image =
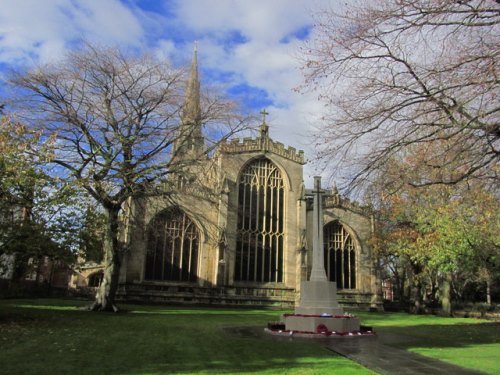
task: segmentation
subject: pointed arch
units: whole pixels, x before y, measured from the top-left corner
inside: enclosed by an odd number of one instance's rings
[[[356,254],[355,241],[351,235],[339,221],[332,221],[324,226],[324,254],[325,268],[327,275],[329,281],[333,281],[337,283],[337,288],[342,289],[356,289]]]
[[[194,223],[183,210],[177,207],[173,207],[159,213],[151,222],[148,229],[147,238],[147,249],[145,271],[145,279],[150,280],[166,281],[189,282],[197,282],[199,245],[200,243],[200,234],[198,229]]]
[[[238,181],[238,213],[236,251],[235,270],[235,281],[258,282],[283,282],[284,266],[284,227],[285,187],[281,171],[275,164],[268,159],[263,157],[254,160],[245,166],[240,173]]]

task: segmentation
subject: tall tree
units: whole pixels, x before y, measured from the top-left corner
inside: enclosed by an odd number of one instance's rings
[[[141,197],[151,192],[155,182],[163,179],[162,192],[167,195],[175,186],[166,175],[187,173],[189,165],[206,158],[216,145],[244,126],[245,119],[237,115],[233,104],[213,96],[202,97],[200,103],[198,82],[191,80],[187,92],[193,101],[184,100],[185,70],[175,69],[149,55],[136,56],[125,54],[118,49],[98,47],[86,44],[80,51],[68,54],[63,61],[38,68],[15,77],[12,81],[25,94],[18,102],[29,116],[31,126],[44,130],[46,134],[57,137],[55,155],[51,162],[60,167],[59,173],[83,188],[102,206],[107,218],[103,244],[105,272],[92,310],[116,310],[114,303],[122,254],[119,233],[119,214],[125,201],[130,198]],[[205,143],[193,142],[193,138],[201,135],[201,127],[205,128]],[[187,152],[194,144],[197,152]],[[186,121],[180,127],[180,116]],[[191,94],[193,87],[198,90]]]
[[[432,179],[408,179],[408,183],[418,186],[440,183],[451,184],[470,179],[492,179],[498,184],[498,163],[500,155],[500,134],[498,97],[500,93],[498,84],[500,43],[500,7],[497,1],[486,0],[451,1],[445,0],[376,0],[368,2],[349,2],[344,11],[326,10],[319,14],[311,41],[303,47],[304,90],[316,90],[327,111],[316,139],[320,157],[341,174],[348,170],[347,181],[351,188],[362,185],[380,172],[387,161],[404,153],[411,145],[440,143],[444,140],[448,141],[440,152],[427,155],[426,164],[436,169],[443,168],[454,171],[445,177],[435,174]]]
[[[498,198],[482,189],[479,185],[468,186],[459,196],[455,196],[446,202],[439,204],[435,200],[419,207],[416,222],[421,234],[420,247],[427,248],[432,255],[428,265],[442,272],[466,275],[469,280],[483,282],[486,286],[486,302],[491,304],[491,286],[494,280],[500,277],[500,234],[498,230],[500,226],[500,214]]]
[[[484,185],[476,181],[451,185],[434,185],[423,187],[417,187],[399,182],[395,188],[393,182],[403,173],[411,178],[413,173],[432,179],[437,170],[418,164],[426,158],[418,151],[429,152],[429,147],[413,147],[414,154],[401,160],[392,160],[386,164],[385,171],[378,184],[372,184],[368,190],[371,194],[371,202],[378,207],[379,220],[378,229],[372,243],[378,253],[385,261],[386,267],[390,267],[398,286],[403,284],[399,274],[406,273],[411,275],[417,292],[424,283],[434,289],[434,279],[441,279],[443,288],[452,275],[456,279],[485,282],[488,290],[500,271],[498,260],[500,253],[500,239],[498,232],[500,221],[498,196],[488,191]],[[446,293],[441,293],[441,299],[450,300],[449,289]],[[421,296],[415,293],[414,298],[418,305]],[[447,177],[443,169],[438,172],[440,176]]]

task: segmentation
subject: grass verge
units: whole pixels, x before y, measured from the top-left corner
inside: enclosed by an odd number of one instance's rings
[[[401,313],[390,313],[378,314],[362,312],[358,313],[364,324],[373,325],[378,333],[392,334],[396,336],[391,344],[396,347],[463,367],[482,371],[491,374],[500,374],[500,323],[484,320],[469,318],[456,318],[440,317],[429,315],[412,315]]]

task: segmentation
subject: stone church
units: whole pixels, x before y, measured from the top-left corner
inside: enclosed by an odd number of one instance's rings
[[[125,212],[123,223],[123,240],[126,249],[121,269],[119,295],[121,299],[131,301],[172,302],[227,305],[293,307],[299,296],[301,281],[306,280],[311,269],[312,233],[312,203],[309,192],[303,182],[304,153],[270,139],[264,111],[259,135],[255,138],[238,139],[221,143],[209,158],[188,167],[198,177],[195,182],[183,181],[179,193],[168,196],[131,201]],[[324,207],[324,236],[325,268],[329,279],[337,283],[340,303],[347,307],[367,309],[382,307],[374,258],[368,242],[374,228],[369,211],[340,197],[335,187],[325,194]],[[188,159],[205,147],[200,125],[200,98],[196,50],[193,58],[180,130],[185,136],[179,138],[174,146],[175,157]]]

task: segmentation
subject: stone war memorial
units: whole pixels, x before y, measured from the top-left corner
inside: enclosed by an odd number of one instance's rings
[[[190,162],[205,145],[202,133],[197,55],[194,51],[180,130],[187,138],[180,137],[174,146],[176,158],[186,159],[187,175],[197,176],[193,182],[179,175],[176,192],[165,197],[144,198],[129,201],[122,218],[122,240],[126,250],[122,263],[119,285],[118,298],[124,301],[203,304],[233,306],[260,306],[293,309],[299,314],[327,313],[335,316],[343,313],[340,305],[350,309],[381,310],[382,301],[375,259],[368,242],[373,232],[373,220],[370,211],[342,197],[334,186],[315,196],[316,204],[310,199],[319,188],[311,191],[304,186],[303,166],[305,162],[304,153],[271,139],[266,118],[267,112],[263,111],[259,134],[255,138],[235,139],[221,143],[209,158]],[[293,326],[293,316],[285,320]]]
[[[272,334],[292,334],[296,333],[304,335],[351,335],[372,334],[371,328],[361,329],[359,319],[349,314],[344,313],[344,309],[340,307],[337,298],[337,283],[328,280],[324,265],[323,236],[323,192],[321,188],[321,177],[314,177],[314,188],[311,193],[313,200],[313,241],[312,268],[309,280],[301,282],[300,303],[296,306],[294,314],[283,314],[280,324],[274,326],[271,324],[266,331]]]
[[[314,188],[312,192],[313,198],[313,241],[312,268],[309,280],[301,283],[300,303],[295,309],[295,314],[288,314],[283,316],[282,320],[285,326],[285,330],[291,332],[295,331],[315,333],[330,332],[346,333],[360,330],[359,319],[344,315],[343,308],[339,307],[337,299],[337,288],[336,283],[328,280],[326,274],[324,266],[323,239],[323,205],[321,185],[321,177],[315,177],[314,182]]]

